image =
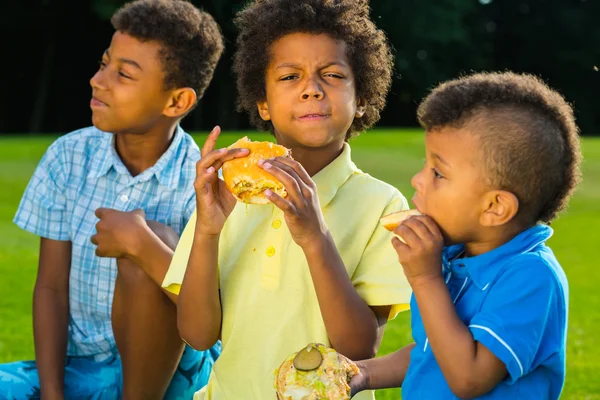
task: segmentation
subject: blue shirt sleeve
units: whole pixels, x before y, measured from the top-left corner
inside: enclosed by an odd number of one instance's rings
[[[64,162],[62,147],[59,142],[55,142],[48,149],[39,163],[24,193],[13,221],[18,226],[41,237],[57,240],[70,240],[70,227],[67,215],[67,198],[65,194],[67,178]]]
[[[556,318],[566,315],[566,301],[557,277],[541,258],[534,256],[524,257],[506,271],[487,289],[489,293],[483,303],[480,312],[473,317],[469,326],[475,340],[480,342],[505,364],[509,373],[508,382],[513,383],[536,367],[535,362],[540,351],[552,350],[547,348],[563,346],[559,338],[559,329]]]

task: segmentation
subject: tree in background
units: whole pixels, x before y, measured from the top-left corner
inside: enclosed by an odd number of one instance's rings
[[[594,70],[594,66],[600,67],[600,31],[597,20],[600,15],[600,0],[371,0],[372,14],[380,27],[385,30],[395,50],[396,68],[393,86],[379,126],[415,126],[415,107],[428,89],[441,81],[474,71],[510,69],[539,75],[573,102],[584,134],[600,133],[600,116],[597,97],[600,92],[600,72]],[[109,19],[113,12],[126,1],[120,0],[39,0],[27,3],[19,0],[5,0],[0,3],[0,33],[5,44],[0,68],[3,78],[0,82],[0,132],[65,132],[90,122],[89,100],[90,92],[88,81],[95,71],[101,54],[108,45],[112,30]],[[183,121],[188,130],[209,129],[218,122],[225,130],[248,128],[247,117],[235,111],[235,78],[231,72],[231,61],[235,44],[234,15],[246,1],[240,0],[194,0],[193,3],[212,14],[222,27],[226,42],[226,51],[217,69],[213,82],[195,112]]]

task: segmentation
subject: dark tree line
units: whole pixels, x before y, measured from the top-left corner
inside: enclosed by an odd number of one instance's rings
[[[415,126],[415,107],[428,89],[439,82],[472,71],[495,70],[511,70],[537,74],[567,97],[575,106],[579,124],[584,134],[600,134],[600,71],[600,0],[371,0],[372,17],[387,34],[395,50],[396,67],[393,87],[379,126]],[[51,132],[63,133],[90,124],[89,98],[90,94],[89,79],[96,70],[100,56],[109,43],[112,33],[109,17],[124,0],[3,0],[0,4],[0,35],[3,44],[0,57],[0,133]],[[184,128],[192,130],[209,129],[218,122],[224,129],[244,129],[249,127],[246,116],[235,111],[235,78],[231,72],[231,59],[235,44],[235,29],[232,22],[233,17],[245,2],[241,0],[193,0],[195,4],[212,14],[222,27],[226,40],[226,52],[217,69],[214,80],[197,110],[184,121]]]

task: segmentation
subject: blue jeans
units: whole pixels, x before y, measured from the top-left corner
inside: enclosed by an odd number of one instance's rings
[[[65,399],[90,400],[115,400],[121,398],[122,386],[122,370],[120,356],[112,355],[105,360],[97,361],[95,356],[83,357],[76,357],[70,356],[66,358],[64,376]],[[180,362],[166,393],[165,399],[174,400],[191,400],[194,393],[206,385],[213,365],[221,351],[220,342],[208,351],[198,351],[186,346]],[[5,364],[0,364],[0,400],[27,400],[40,398],[40,387],[37,367],[35,361],[21,361]]]

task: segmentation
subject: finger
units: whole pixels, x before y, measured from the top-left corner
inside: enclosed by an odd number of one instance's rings
[[[95,215],[100,219],[102,219],[104,215],[105,215],[108,210],[107,208],[99,208],[95,210]]]
[[[430,231],[428,227],[424,224],[420,218],[412,216],[407,219],[400,224],[411,228],[410,229],[422,240],[426,239],[429,240],[433,238],[433,234]]]
[[[437,224],[432,218],[426,215],[422,215],[417,217],[428,229],[434,237],[439,238],[443,237],[442,236],[441,232],[438,225]]]
[[[132,213],[140,216],[145,219],[146,217],[146,215],[144,211],[140,208],[133,210]]]
[[[296,209],[291,201],[288,201],[272,191],[268,189],[264,193],[267,198],[277,207],[282,210],[285,214],[292,215],[296,215]]]
[[[401,237],[404,241],[407,246],[412,247],[418,243],[420,239],[416,233],[408,226],[403,223],[394,229],[393,233]]]
[[[216,148],[216,143],[221,130],[219,126],[215,126],[211,132],[209,134],[202,147],[201,152],[201,156],[203,157],[207,154],[214,150],[215,146]]]
[[[301,180],[300,179],[293,169],[275,161],[267,162],[262,164],[262,168],[281,182],[292,199],[297,199],[305,196],[301,190],[300,185]]]
[[[207,169],[201,170],[194,183],[194,185],[198,193],[196,194],[199,196],[205,196],[208,192],[212,192],[212,186],[216,181],[218,177],[215,169],[212,166]]]
[[[393,237],[391,241],[393,246],[398,254],[399,258],[400,257],[407,252],[410,251],[410,247],[405,243],[397,237]]]
[[[212,151],[208,153],[199,160],[196,165],[198,175],[199,170],[209,168],[207,167],[213,166],[216,170],[220,169],[224,162],[228,161],[235,158],[244,157],[249,154],[249,149],[242,149],[238,148],[229,150],[224,148],[218,150]]]
[[[97,234],[94,234],[91,238],[90,240],[92,244],[96,245],[97,246],[99,242],[98,241]]]
[[[304,183],[310,187],[314,185],[314,182],[310,176],[301,164],[297,161],[287,157],[277,157],[273,159],[285,165],[286,165],[294,170],[298,176]],[[266,160],[269,161],[271,160]]]

